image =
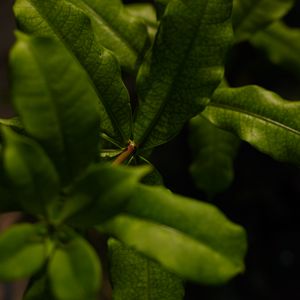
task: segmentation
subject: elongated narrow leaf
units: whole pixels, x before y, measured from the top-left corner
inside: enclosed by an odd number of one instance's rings
[[[9,281],[15,280],[28,277],[32,275],[40,269],[46,260],[46,248],[43,242],[43,227],[26,224],[21,224],[13,227],[4,232],[0,237],[0,280]]]
[[[159,300],[182,300],[184,295],[184,290],[182,282],[178,277],[165,270],[157,263],[139,254],[135,251],[114,239],[110,239],[108,245],[109,245],[110,259],[110,270],[113,288],[113,300],[123,300],[127,299],[134,300],[144,299]]]
[[[209,198],[217,194],[227,189],[233,180],[234,176],[233,161],[237,151],[239,143],[239,139],[231,133],[218,128],[213,125],[203,117],[200,115],[191,120],[190,125],[190,137],[189,135],[190,144],[193,154],[193,162],[190,167],[190,171],[197,187],[201,190],[205,191]]]
[[[141,19],[129,14],[126,10],[121,0],[68,0],[79,7],[90,17],[96,37],[100,44],[114,52],[120,63],[125,69],[131,72],[135,71],[137,65],[143,56],[145,51],[150,44],[150,42],[146,26]]]
[[[155,4],[157,13],[158,20],[159,18],[160,20],[163,15],[167,6],[171,0],[155,0]]]
[[[70,193],[69,199],[66,201],[65,206],[62,212],[61,218],[65,218],[70,217],[69,222],[74,225],[85,227],[100,224],[109,218],[121,212],[140,179],[150,170],[146,167],[138,167],[132,168],[121,166],[115,166],[100,164],[90,168],[85,176],[81,179]]]
[[[259,32],[252,37],[250,41],[252,45],[265,52],[267,56],[271,62],[284,68],[293,71],[299,78],[300,74],[300,29],[296,28],[290,28],[281,22],[276,22],[264,30]]]
[[[100,262],[95,251],[85,240],[80,237],[75,237],[66,244],[57,249],[51,258],[48,269],[49,276],[52,290],[57,300],[97,300],[97,292],[99,291],[101,282],[101,271]]]
[[[126,210],[129,216],[124,215],[116,218],[106,224],[104,228],[125,243],[151,258],[159,262],[169,270],[184,278],[208,284],[222,283],[243,270],[243,258],[245,254],[246,243],[244,230],[239,226],[232,223],[217,209],[212,205],[190,199],[174,194],[162,187],[151,187],[140,185],[128,203]]]
[[[232,88],[218,89],[214,95],[210,104],[203,113],[212,123],[235,134],[252,145],[259,150],[271,156],[275,159],[292,163],[300,166],[300,124],[299,120],[300,106],[300,101],[290,101],[284,100],[279,96],[272,92],[256,86],[247,86],[240,88]]]
[[[131,112],[128,93],[121,79],[120,68],[117,61],[111,52],[102,47],[97,41],[89,17],[82,10],[65,0],[18,0],[15,5],[14,9],[18,24],[21,29],[29,33],[40,36],[53,36],[60,40],[86,70],[95,87],[101,103],[101,125],[103,130],[121,143],[126,144],[131,135]],[[71,89],[80,82],[71,79],[73,83]],[[45,56],[49,58],[52,56]]]
[[[17,43],[11,53],[11,62],[13,81],[13,99],[17,111],[27,132],[41,143],[55,163],[64,181],[68,181],[76,176],[98,157],[98,148],[100,125],[97,95],[92,87],[86,74],[82,68],[60,43],[48,38],[30,38],[19,34]]]
[[[59,179],[56,171],[50,160],[44,151],[37,143],[30,139],[19,135],[7,128],[3,128],[5,141],[4,154],[4,167],[13,187],[16,191],[17,196],[25,211],[32,213],[34,213],[47,215],[51,206],[51,204],[57,200],[59,192]]]
[[[19,118],[17,117],[12,117],[14,118],[2,119],[1,117],[0,121],[0,125],[3,125],[11,128],[17,131],[23,132],[24,130],[23,126]]]
[[[203,110],[214,90],[220,82],[223,76],[223,70],[224,58],[232,38],[230,19],[232,5],[230,0],[220,0],[210,1],[206,0],[196,1],[184,1],[176,0],[170,2],[163,17],[152,49],[149,56],[140,69],[138,77],[138,91],[140,102],[137,112],[134,130],[134,139],[137,144],[144,149],[153,147],[166,142],[177,134],[187,120],[196,114]]]
[[[275,21],[279,20],[281,18],[291,9],[295,2],[294,0],[234,0],[233,26],[235,30],[236,41],[240,41],[248,39],[253,35],[259,31],[262,30]]]

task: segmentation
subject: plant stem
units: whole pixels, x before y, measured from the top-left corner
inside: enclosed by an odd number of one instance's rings
[[[112,164],[115,165],[119,165],[121,164],[127,159],[134,153],[136,149],[136,145],[133,141],[129,141],[129,143],[126,149],[114,160]]]

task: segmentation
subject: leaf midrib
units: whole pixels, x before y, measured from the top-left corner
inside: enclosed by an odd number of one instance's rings
[[[249,116],[271,124],[275,126],[275,127],[279,127],[288,131],[296,135],[300,136],[300,131],[297,130],[284,124],[274,120],[269,117],[263,116],[253,112],[244,109],[239,107],[236,107],[225,104],[216,103],[210,102],[207,106],[208,108],[211,107],[227,110],[238,113],[246,115],[250,115]]]
[[[48,22],[47,18],[45,18],[42,12],[29,0],[27,0],[27,1],[32,8],[38,13],[44,22],[46,22],[51,29],[55,36],[59,38],[59,40],[64,47],[65,47],[68,52],[81,67],[84,72],[85,72],[90,83],[98,97],[100,102],[102,103],[105,109],[106,113],[107,113],[112,124],[118,135],[122,140],[123,141],[127,141],[127,140],[122,130],[119,126],[118,123],[119,123],[116,119],[113,112],[109,109],[109,106],[106,101],[104,101],[93,81],[90,74],[86,69],[85,67],[76,56],[68,45],[57,31],[53,25],[52,27],[52,24]],[[93,43],[95,42],[95,38],[94,36]],[[72,2],[68,4],[72,5]],[[102,49],[106,50],[105,48]]]
[[[143,145],[148,138],[152,131],[155,127],[169,102],[170,96],[172,93],[177,82],[178,82],[177,78],[180,77],[181,71],[182,70],[185,63],[185,59],[189,54],[192,50],[192,47],[195,42],[197,36],[200,28],[203,22],[204,17],[206,14],[206,12],[208,5],[209,0],[205,1],[205,6],[203,10],[203,13],[198,23],[192,39],[191,39],[187,48],[180,63],[176,69],[172,82],[166,93],[165,101],[162,102],[157,112],[149,125],[146,130],[143,136],[141,138],[139,142],[138,140],[139,147],[143,147]],[[148,90],[146,95],[145,98],[146,99],[149,92],[152,88],[152,84],[151,86]],[[184,2],[181,3],[185,4]]]

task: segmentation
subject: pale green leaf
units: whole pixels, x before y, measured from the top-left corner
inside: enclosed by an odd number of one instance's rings
[[[275,21],[276,21],[283,17],[293,6],[295,2],[294,0],[234,0],[233,21],[233,25],[235,33],[236,41],[242,41],[248,39],[253,35],[259,31],[262,30]]]
[[[182,300],[184,295],[184,288],[181,280],[176,276],[163,269],[159,264],[141,255],[132,249],[126,246],[114,239],[110,239],[108,242],[110,258],[110,271],[113,289],[113,300],[139,300],[143,299],[160,300]]]
[[[65,49],[60,43],[48,38],[29,38],[23,34],[18,34],[18,40],[11,53],[11,66],[13,82],[12,94],[15,107],[27,132],[41,143],[54,162],[64,181],[68,181],[76,176],[98,157],[98,149],[100,125],[98,103],[98,99],[85,72],[73,57]]]
[[[121,212],[124,208],[129,197],[133,192],[136,187],[139,180],[149,171],[149,167],[136,167],[114,166],[103,164],[99,164],[91,167],[86,174],[75,186],[70,192],[70,194],[63,207],[61,217],[63,219],[69,217],[68,222],[81,227],[86,227],[100,224],[109,218]]]
[[[240,88],[223,88],[216,91],[209,106],[205,110],[203,115],[213,123],[219,127],[232,132],[258,149],[278,160],[300,165],[300,124],[299,120],[300,106],[300,101],[286,101],[276,94],[256,86],[247,86]]]
[[[14,9],[18,25],[23,31],[39,36],[53,36],[60,40],[69,51],[76,57],[79,62],[85,69],[94,85],[101,103],[101,129],[120,142],[126,144],[131,135],[131,111],[128,93],[121,79],[120,68],[116,59],[111,52],[100,46],[95,36],[90,19],[82,10],[65,0],[18,0],[15,5]],[[79,81],[72,80],[72,82],[78,84]],[[72,87],[77,86],[73,84]]]
[[[4,160],[4,168],[10,180],[12,188],[14,188],[19,200],[22,205],[24,210],[31,213],[48,215],[51,205],[57,200],[60,186],[58,175],[53,165],[44,150],[33,140],[15,133],[10,128],[2,128],[5,145],[3,152]]]
[[[121,64],[127,71],[134,72],[143,57],[146,50],[150,44],[150,42],[146,27],[142,20],[128,13],[121,0],[68,0],[68,1],[81,8],[91,19],[96,38],[100,44],[113,52],[116,56]]]
[[[70,241],[56,249],[49,263],[48,270],[49,277],[52,290],[57,300],[96,300],[98,291],[99,291],[101,282],[101,268],[99,259],[95,251],[85,240],[78,236],[70,240]]]
[[[172,0],[168,6],[165,14],[161,21],[152,50],[149,53],[139,72],[137,81],[140,101],[137,111],[134,129],[134,142],[143,149],[151,148],[168,141],[176,135],[188,119],[203,110],[214,90],[220,82],[223,76],[223,67],[225,55],[232,40],[232,32],[230,20],[232,4],[230,0],[214,0],[188,1]]]
[[[243,259],[245,254],[246,242],[244,230],[239,226],[232,223],[214,206],[174,194],[162,187],[150,187],[141,185],[130,199],[125,210],[129,214],[117,217],[105,224],[104,229],[134,249],[157,261],[169,270],[183,278],[207,284],[218,284],[223,283],[244,270]]]
[[[276,22],[264,30],[259,32],[251,38],[250,43],[254,46],[264,51],[271,62],[281,67],[293,71],[299,78],[300,74],[300,28],[291,28],[287,26],[281,22]]]
[[[190,167],[190,171],[196,186],[201,190],[203,190],[210,198],[227,189],[233,181],[234,175],[233,163],[239,144],[239,139],[231,133],[217,128],[200,115],[197,116],[190,121],[190,131],[189,140],[193,155],[193,161]]]
[[[0,235],[0,280],[5,281],[11,281],[28,277],[37,272],[45,262],[47,253],[45,245],[44,245],[42,236],[44,228],[40,226],[36,226],[28,224],[22,224],[20,225],[16,225]]]

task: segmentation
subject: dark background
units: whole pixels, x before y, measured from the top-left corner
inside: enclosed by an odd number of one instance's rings
[[[260,153],[247,144],[243,143],[235,162],[236,177],[233,184],[228,191],[219,196],[212,202],[220,208],[230,219],[244,226],[247,230],[249,247],[246,259],[246,272],[231,281],[228,285],[221,287],[205,287],[188,283],[186,291],[186,300],[280,300],[284,299],[295,300],[300,300],[300,251],[299,234],[300,214],[299,210],[300,192],[300,170],[296,167],[274,161],[269,157]],[[227,77],[232,86],[238,86],[246,84],[257,84],[279,93],[282,97],[295,100],[300,98],[300,78],[268,62],[266,58],[258,51],[254,49],[247,43],[242,43],[234,48],[229,58],[230,64],[227,68]],[[167,186],[176,192],[205,200],[205,196],[195,188],[188,172],[191,156],[187,141],[187,127],[174,141],[157,149],[152,157],[152,161],[163,175]],[[0,0],[0,115],[12,115],[11,109],[7,103],[9,96],[8,89],[7,56],[8,50],[13,40],[12,29],[14,25],[11,9],[12,1]],[[285,21],[291,26],[300,27],[300,6],[299,1],[295,8],[285,17]],[[123,1],[127,3],[138,1]]]

